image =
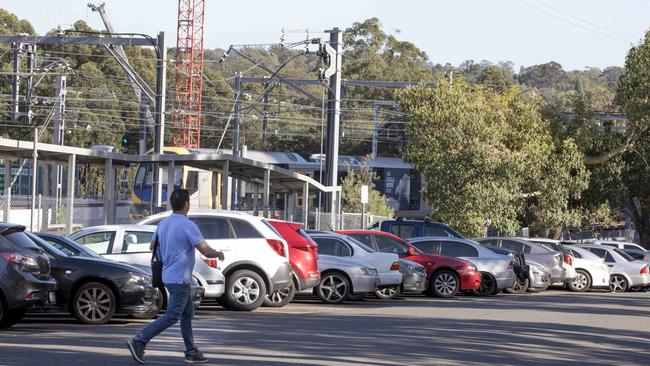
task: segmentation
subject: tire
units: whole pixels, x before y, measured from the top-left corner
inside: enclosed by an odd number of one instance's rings
[[[295,287],[292,283],[289,287],[276,291],[271,294],[267,294],[263,302],[263,306],[270,307],[283,307],[289,304],[293,299],[295,295],[296,291]]]
[[[629,288],[629,284],[626,278],[622,275],[618,274],[615,274],[610,276],[610,290],[613,292],[626,292]]]
[[[479,289],[471,291],[476,296],[480,296],[485,297],[493,295],[497,292],[497,284],[495,278],[490,274],[485,272],[481,272],[481,283]]]
[[[374,293],[375,296],[380,299],[393,299],[397,297],[400,293],[401,289],[400,286],[391,286],[393,287],[389,287],[376,290]]]
[[[131,312],[130,317],[136,319],[152,319],[156,317],[163,309],[163,307],[165,304],[165,299],[161,292],[159,291],[158,290],[159,295],[157,298],[156,304],[156,308],[148,312],[144,313],[132,313]]]
[[[441,271],[434,273],[431,278],[430,285],[430,289],[435,297],[446,298],[450,298],[456,295],[456,294],[460,289],[460,281],[458,276],[453,272],[449,270],[441,270]]]
[[[576,276],[572,281],[567,283],[567,287],[570,291],[577,292],[583,292],[587,291],[591,288],[592,282],[591,277],[588,272],[582,269],[576,269]]]
[[[340,304],[347,300],[350,295],[351,287],[349,282],[345,275],[338,272],[327,272],[321,275],[321,280],[318,286],[314,290],[323,303],[332,304]]]
[[[20,322],[24,318],[25,314],[25,308],[10,309],[12,310],[7,309],[0,295],[0,328],[8,328]]]
[[[228,309],[236,311],[252,311],[260,307],[263,303],[267,293],[266,285],[262,277],[254,271],[248,270],[238,270],[227,276],[226,287],[223,299]]]
[[[515,283],[512,287],[504,289],[507,293],[512,294],[525,294],[529,287],[529,280],[527,277],[523,282],[518,279],[520,278],[516,278]]]
[[[72,314],[80,321],[86,324],[99,325],[104,324],[111,320],[115,313],[117,304],[116,297],[112,290],[107,286],[101,283],[95,282],[90,282],[82,285],[73,296],[71,304],[72,308]]]

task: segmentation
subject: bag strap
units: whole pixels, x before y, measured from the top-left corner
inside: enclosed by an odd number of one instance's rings
[[[161,262],[161,261],[158,255],[157,251],[159,247],[159,239],[157,235],[155,240],[153,249],[152,253],[152,257],[151,262],[156,261]]]

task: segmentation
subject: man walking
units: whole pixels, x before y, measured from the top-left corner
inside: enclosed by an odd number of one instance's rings
[[[195,262],[195,248],[208,258],[224,259],[223,253],[213,249],[206,243],[199,230],[198,226],[187,218],[187,214],[190,208],[190,201],[189,192],[184,189],[177,189],[172,192],[169,199],[173,212],[170,216],[159,223],[152,239],[151,247],[153,251],[156,240],[158,240],[158,257],[163,262],[162,277],[163,283],[169,294],[167,308],[164,314],[146,327],[132,339],[126,343],[136,363],[144,364],[144,351],[148,342],[153,338],[180,320],[181,331],[185,347],[185,363],[204,363],[209,361],[198,349],[194,343],[192,327],[192,320],[194,311],[191,293],[192,274]]]

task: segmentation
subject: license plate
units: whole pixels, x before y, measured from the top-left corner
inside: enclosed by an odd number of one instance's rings
[[[56,302],[56,293],[54,291],[50,291],[48,294],[48,300],[49,304],[55,304]]]

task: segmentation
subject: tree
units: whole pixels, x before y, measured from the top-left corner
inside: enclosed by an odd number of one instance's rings
[[[343,211],[352,212],[362,212],[362,207],[360,195],[362,185],[368,185],[368,203],[365,208],[370,215],[374,215],[388,217],[393,217],[394,211],[389,207],[387,198],[378,191],[374,189],[374,185],[373,180],[377,179],[374,173],[370,170],[367,162],[362,165],[359,172],[354,171],[348,167],[346,176],[342,180],[342,197]]]
[[[439,79],[437,88],[408,88],[397,94],[402,111],[408,114],[407,135],[410,141],[404,158],[427,177],[424,195],[432,210],[432,217],[456,227],[469,237],[484,235],[487,227],[493,227],[511,235],[524,223],[542,235],[551,232],[556,233],[558,227],[575,224],[579,215],[570,202],[579,198],[588,181],[588,175],[582,164],[581,157],[573,140],[567,139],[555,143],[549,132],[549,123],[540,115],[541,100],[526,102],[519,97],[519,91],[515,88],[503,93],[479,85],[471,86],[462,80],[456,80],[450,85],[445,79]]]

